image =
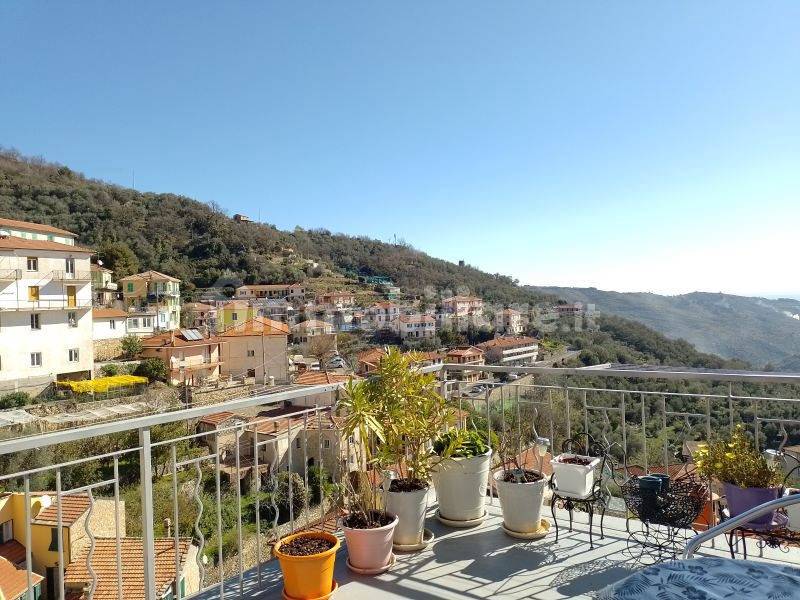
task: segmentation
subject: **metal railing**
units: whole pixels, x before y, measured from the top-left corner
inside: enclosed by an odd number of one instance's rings
[[[0,269],[0,281],[14,281],[22,278],[22,269]]]
[[[77,271],[55,270],[51,274],[52,279],[60,281],[92,281],[92,276],[91,271]]]
[[[91,298],[87,299],[79,298],[71,299],[65,298],[58,298],[34,300],[30,300],[21,298],[17,299],[0,299],[0,311],[27,311],[50,310],[62,310],[85,309],[92,308],[93,303]]]
[[[25,498],[14,530],[25,546],[28,598],[35,597],[34,568],[45,564],[34,555],[34,530],[42,525],[38,490],[54,490],[55,517],[45,525],[50,528],[72,527],[69,537],[57,533],[55,571],[56,598],[62,600],[79,586],[91,599],[100,586],[111,586],[124,599],[123,561],[135,536],[135,551],[143,554],[145,599],[156,600],[169,588],[176,600],[210,589],[242,593],[245,570],[255,568],[260,586],[262,562],[269,557],[268,545],[283,534],[324,522],[330,514],[325,502],[326,486],[337,483],[352,466],[353,441],[341,439],[319,398],[340,392],[341,384],[282,388],[272,393],[267,388],[233,400],[0,441],[0,460],[4,466],[27,465],[24,470],[0,475],[0,486]],[[618,369],[598,370],[466,365],[434,365],[422,370],[438,374],[443,395],[491,434],[511,435],[523,452],[534,436],[550,437],[555,454],[566,439],[588,431],[611,448],[623,472],[637,460],[644,471],[669,467],[683,443],[730,430],[737,422],[745,422],[761,447],[783,448],[790,439],[787,429],[800,424],[800,401],[790,394],[800,382],[799,375],[769,373],[705,372],[675,369],[660,371]],[[465,370],[491,374],[515,372],[535,377],[532,381],[494,382],[476,397],[467,394],[470,385],[456,379]],[[86,505],[85,521],[67,522],[66,504],[73,507],[77,497]],[[104,551],[117,566],[114,575],[95,569],[94,557]],[[214,420],[207,428],[198,421],[221,412],[253,415],[247,419]],[[175,563],[167,579],[155,560],[166,552]],[[104,506],[111,512],[105,531],[92,516]],[[75,457],[52,464],[35,464],[39,457],[63,455]],[[667,389],[681,381],[706,388]],[[283,405],[294,402],[291,414]]]

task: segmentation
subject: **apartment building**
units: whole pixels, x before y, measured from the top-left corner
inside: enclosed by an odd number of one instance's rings
[[[212,331],[216,331],[217,319],[217,309],[215,305],[199,302],[184,303],[182,309],[184,320],[189,321],[185,324],[192,328],[207,328]]]
[[[575,302],[571,303],[558,304],[554,307],[559,317],[568,317],[580,315],[584,312],[584,305],[580,302]]]
[[[152,314],[154,322],[155,331],[179,329],[180,325],[180,280],[155,270],[151,270],[120,279],[125,307],[131,312]]]
[[[304,299],[306,294],[306,289],[304,284],[262,284],[244,285],[236,288],[235,295],[237,299],[247,300],[258,299],[286,299],[292,301],[296,300],[300,301]]]
[[[393,323],[400,315],[400,307],[396,303],[388,302],[380,302],[368,307],[367,312],[374,327],[379,329],[388,328],[394,328]]]
[[[457,295],[442,300],[442,306],[445,312],[453,314],[457,316],[481,316],[483,312],[483,300],[477,297]]]
[[[522,366],[533,364],[537,359],[539,347],[539,343],[537,339],[525,336],[498,337],[476,345],[479,349],[483,350],[486,363],[491,364]]]
[[[522,315],[520,312],[510,308],[506,308],[496,314],[495,320],[496,320],[495,326],[498,331],[507,335],[520,335],[524,330],[524,324]]]
[[[329,308],[343,308],[354,307],[356,297],[353,293],[345,291],[335,291],[333,292],[328,292],[317,296],[316,300],[316,304]]]
[[[262,317],[255,317],[220,333],[219,338],[227,342],[223,347],[223,360],[221,368],[222,374],[237,378],[242,377],[255,378],[257,382],[267,383],[271,377],[278,383],[288,383],[288,339],[290,332],[288,325]]]
[[[217,331],[221,332],[245,322],[258,316],[258,310],[255,306],[251,305],[249,301],[236,299],[225,303],[218,307],[217,312]]]
[[[197,330],[189,329],[182,330],[165,332],[142,340],[143,349],[141,353],[141,358],[159,358],[167,364],[169,371],[169,382],[174,385],[198,385],[204,382],[219,380],[222,358],[224,354],[223,347],[227,342],[219,337],[206,336]]]
[[[113,281],[113,271],[97,264],[92,263],[90,267],[93,298],[94,305],[98,307],[111,307],[114,302],[120,296],[118,284]]]
[[[32,393],[39,393],[57,379],[73,379],[91,375],[93,361],[91,308],[92,300],[90,259],[93,250],[76,245],[75,234],[49,226],[0,218],[0,393],[18,389]]]
[[[324,321],[312,319],[297,324],[291,327],[292,338],[295,343],[306,343],[313,337],[324,335],[330,335],[334,333],[333,325]]]
[[[400,315],[397,319],[397,327],[399,336],[404,340],[431,339],[435,337],[436,333],[436,321],[432,316],[416,314],[417,315]]]
[[[449,364],[468,365],[474,365],[479,366],[485,364],[484,351],[474,346],[459,346],[448,351],[445,355],[444,362]],[[454,372],[454,377],[463,381],[475,381],[481,378],[481,372],[476,370],[467,370],[463,371]]]

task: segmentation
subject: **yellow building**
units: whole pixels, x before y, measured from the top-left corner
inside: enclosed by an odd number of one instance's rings
[[[58,507],[54,493],[32,492],[30,501],[32,570],[40,576],[37,584],[44,599],[54,597],[58,568]],[[19,561],[12,557],[24,556],[22,567],[24,570],[26,533],[25,522],[25,494],[17,492],[0,493],[0,559],[4,559],[19,568]],[[69,565],[77,554],[90,543],[85,528],[90,502],[87,494],[62,496],[62,543],[65,565]],[[97,499],[90,525],[95,536],[113,534],[115,521],[113,500]],[[14,589],[6,589],[6,583],[0,583],[0,598],[16,598]],[[120,509],[120,531],[125,532],[124,509]],[[8,572],[8,565],[2,564],[0,568]]]
[[[155,319],[155,325],[157,330],[173,330],[180,327],[180,280],[165,274],[151,270],[119,279],[125,305],[129,311],[144,311],[152,314]]]
[[[242,324],[258,316],[258,309],[250,305],[248,301],[234,300],[223,304],[217,311],[217,331],[221,333],[232,327]]]

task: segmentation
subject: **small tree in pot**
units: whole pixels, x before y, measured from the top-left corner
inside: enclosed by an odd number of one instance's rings
[[[698,473],[706,478],[719,480],[723,485],[729,511],[731,516],[735,516],[766,502],[776,499],[780,493],[781,474],[776,466],[768,461],[757,449],[746,433],[743,425],[737,425],[730,438],[717,440],[705,445],[701,445],[694,455],[694,460]],[[775,516],[773,512],[753,520],[748,525],[763,526],[769,525]]]
[[[549,439],[538,437],[530,420],[521,420],[515,423],[512,415],[512,421],[507,423],[501,435],[497,451],[502,466],[493,475],[494,483],[499,497],[504,520],[504,530],[510,535],[517,537],[530,537],[542,535],[547,532],[547,524],[542,522],[541,513],[547,480],[543,472],[543,462],[549,446]]]

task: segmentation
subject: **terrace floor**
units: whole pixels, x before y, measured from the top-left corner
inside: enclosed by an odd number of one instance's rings
[[[524,541],[511,538],[503,532],[499,505],[496,500],[494,506],[488,506],[489,516],[483,524],[471,529],[451,529],[440,524],[430,512],[426,525],[436,534],[436,540],[426,550],[411,554],[398,554],[396,563],[389,572],[375,577],[357,576],[347,569],[345,544],[337,556],[335,577],[341,586],[334,597],[344,600],[415,600],[504,598],[508,599],[531,598],[539,599],[590,598],[593,593],[643,567],[627,552],[628,540],[624,519],[613,517],[605,518],[605,539],[600,540],[596,522],[594,551],[589,549],[588,526],[585,514],[576,513],[576,522],[572,534],[562,527],[557,544],[554,529],[541,541]],[[247,571],[243,583],[243,597],[269,600],[281,598],[282,580],[277,560],[262,565],[262,583],[259,589],[255,571]],[[800,549],[792,549],[789,553],[767,549],[760,558],[758,548],[748,546],[749,559],[800,563]],[[698,556],[730,556],[723,537],[718,537],[715,548],[703,547]],[[239,597],[239,582],[237,577],[226,582],[226,598]],[[215,589],[200,595],[204,600],[219,597]],[[559,513],[559,525],[567,525],[567,512]]]

